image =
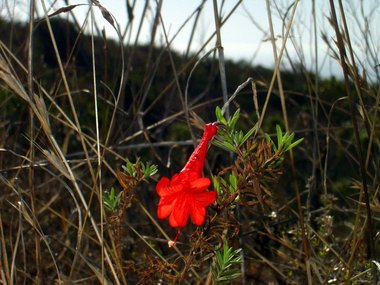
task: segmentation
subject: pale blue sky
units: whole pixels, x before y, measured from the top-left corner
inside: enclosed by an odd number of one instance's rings
[[[255,65],[260,64],[269,67],[273,67],[274,63],[272,47],[270,41],[265,40],[269,37],[269,28],[266,4],[266,0],[244,0],[222,28],[222,42],[226,58],[237,60],[243,59]],[[326,75],[334,74],[340,76],[341,70],[335,59],[331,59],[331,53],[321,38],[321,34],[326,33],[328,39],[334,38],[334,32],[328,22],[329,10],[328,1],[316,1],[317,37],[314,37],[314,31],[312,13],[312,0],[301,0],[298,5],[290,38],[287,43],[287,50],[293,61],[299,62],[301,57],[309,70],[314,70],[316,65],[315,40],[317,38],[318,66],[321,74]],[[372,32],[371,45],[375,48],[373,52],[375,58],[377,58],[380,45],[380,31],[378,27],[380,16],[379,0],[367,0],[363,2],[359,0],[344,1],[352,40],[359,58],[366,61],[366,52],[368,48],[358,28],[357,21],[364,27],[363,16],[367,18],[369,27]],[[202,0],[163,0],[162,19],[170,40],[178,29],[200,4]],[[204,5],[191,47],[191,51],[197,51],[206,41],[215,30],[213,0],[207,0]],[[293,1],[287,0],[270,1],[273,20],[274,32],[277,37],[276,43],[278,50],[282,44],[283,26],[279,14],[283,15]],[[126,0],[100,0],[101,4],[111,12],[120,25],[124,30],[127,20]],[[147,43],[150,39],[152,22],[158,1],[150,0],[148,10],[139,39],[139,43]],[[181,53],[185,53],[194,21],[193,16],[173,42],[171,47]],[[134,43],[145,0],[136,0],[135,18],[131,31],[130,43]],[[8,3],[18,3],[14,13],[20,18],[27,18],[28,6],[24,0],[14,1],[8,0]],[[116,35],[109,24],[102,17],[100,13],[96,11],[96,19],[100,28],[104,27],[111,38]],[[79,21],[83,21],[89,6],[80,6],[73,10]],[[223,16],[227,15],[238,1],[234,0],[227,0],[223,7]],[[165,44],[162,25],[158,29],[156,44]],[[54,3],[52,10],[53,11],[65,6],[64,1],[44,1],[48,4]],[[204,51],[212,49],[215,45],[216,40],[214,37]],[[72,0],[68,4],[86,4],[88,1]],[[282,61],[282,67],[289,67],[289,62],[285,56]],[[0,6],[0,13],[4,14],[4,2]],[[362,11],[360,3],[365,3]],[[42,13],[40,4],[38,9]],[[219,0],[219,9],[222,2]]]

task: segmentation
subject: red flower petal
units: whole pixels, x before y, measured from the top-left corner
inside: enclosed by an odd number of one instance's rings
[[[192,199],[195,205],[195,207],[206,207],[213,203],[216,199],[217,195],[216,191],[207,191],[209,192],[195,193],[192,195]]]
[[[200,142],[195,149],[188,160],[182,171],[184,172],[188,172],[196,175],[196,178],[201,177],[209,144],[209,143],[213,137],[214,137],[218,130],[216,124],[212,123],[210,124],[206,124],[204,130],[204,132],[202,138]]]
[[[198,178],[198,179],[191,181],[190,182],[190,187],[191,191],[196,192],[201,192],[205,190],[209,187],[211,183],[209,178]]]
[[[183,190],[183,185],[178,184],[178,185],[171,186],[171,184],[169,178],[165,177],[162,177],[158,182],[156,186],[156,191],[159,196],[162,197],[174,194],[175,193]]]
[[[191,208],[190,206],[190,216],[193,223],[198,226],[202,225],[204,222],[206,214],[206,209],[203,207],[197,207],[193,204]]]
[[[157,210],[157,214],[158,218],[163,219],[164,219],[170,215],[176,202],[176,196],[174,195],[170,195],[172,196],[168,196],[162,197],[159,203]]]
[[[167,218],[171,213],[173,209],[173,204],[163,205],[159,206],[157,210],[157,214],[158,218],[163,219]]]
[[[217,195],[215,191],[205,192],[211,183],[210,179],[202,177],[202,173],[208,148],[210,142],[217,132],[217,125],[213,123],[205,126],[204,132],[200,142],[193,152],[188,161],[180,173],[174,175],[171,180],[166,177],[161,178],[156,185],[156,192],[160,197],[160,201],[158,205],[157,214],[160,219],[169,218],[169,225],[180,229],[186,225],[189,217],[190,216],[194,224],[199,225],[203,225],[206,214],[206,207],[215,201]],[[173,243],[178,239],[178,230],[176,238]]]
[[[195,177],[188,172],[181,172],[177,174],[176,174],[172,177],[171,184],[172,186],[183,185],[188,184],[190,180],[191,181],[200,177]]]
[[[182,173],[176,173],[178,174],[174,174],[171,181],[171,185],[172,185],[175,186],[173,185],[183,184],[184,181],[186,181],[186,179],[187,178],[183,177]]]
[[[185,226],[187,222],[189,215],[189,201],[191,204],[191,200],[189,200],[189,196],[183,193],[179,194],[178,195],[176,201],[173,206],[173,209],[171,214],[169,218],[169,224],[173,227],[179,227],[181,228]]]
[[[162,177],[158,182],[156,186],[156,190],[159,195],[160,190],[167,187],[170,186],[170,179],[167,177]]]

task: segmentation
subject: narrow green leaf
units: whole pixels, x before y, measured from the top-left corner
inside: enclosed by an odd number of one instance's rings
[[[215,190],[216,190],[219,197],[223,195],[223,192],[220,186],[220,184],[217,178],[215,177],[211,178],[213,179],[213,183]]]
[[[267,133],[264,134],[267,144],[268,142],[268,144],[273,143],[271,138],[270,137]]]
[[[223,149],[227,151],[231,151],[235,152],[235,146],[234,148],[230,143],[228,147],[224,144],[226,142],[222,142],[218,140],[214,140],[213,143],[214,144],[218,147]],[[232,148],[230,147],[232,146]]]
[[[232,268],[240,263],[241,263],[241,258],[240,253],[241,249],[233,250],[233,248],[229,246],[226,238],[223,243],[223,247],[216,252],[215,263],[213,267],[213,273],[214,281],[216,284],[220,283],[224,283],[232,280],[240,276],[240,271],[236,268]]]
[[[226,147],[224,148],[226,148],[231,151],[236,152],[236,147],[234,146],[230,143],[226,141],[222,144]]]
[[[225,187],[227,187],[227,183],[226,180],[221,177],[220,177],[222,185]]]
[[[284,140],[282,146],[282,153],[285,153],[288,149],[288,148],[291,143],[290,135],[286,134],[287,136],[285,137],[284,135]]]
[[[239,131],[238,134],[237,145],[241,146],[239,145],[241,145],[243,140],[244,134],[242,131]]]
[[[283,139],[283,134],[280,126],[278,125],[276,125],[277,139],[277,145],[279,148],[282,143]]]
[[[241,275],[240,271],[236,271],[232,272],[228,274],[225,275],[227,276],[223,276],[218,279],[219,282],[225,282],[230,281],[234,279],[239,277]]]
[[[265,133],[264,135],[266,140],[267,144],[271,144],[273,148],[274,151],[276,152],[278,148],[277,147],[273,140],[271,139],[269,135]]]
[[[216,256],[217,260],[217,264],[220,266],[224,264],[223,256],[221,252],[217,252]]]
[[[288,146],[287,150],[285,151],[287,151],[295,147],[299,144],[304,140],[304,138],[300,138],[302,139],[299,139]]]
[[[240,116],[240,109],[237,109],[234,114],[228,122],[228,125],[230,129],[234,130],[237,122]]]
[[[144,174],[145,174],[147,169],[149,166],[148,162],[147,165],[144,165],[144,163],[141,163],[141,169]]]
[[[291,133],[288,138],[289,143],[290,142],[294,139],[295,133]]]
[[[256,125],[250,129],[244,136],[242,139],[241,144],[244,144],[253,134],[257,128]]]
[[[127,166],[126,164],[127,172],[127,173],[131,175],[132,176],[134,176],[134,173],[132,164],[128,159],[127,162]]]
[[[227,122],[222,113],[222,111],[220,107],[218,105],[215,110],[215,113],[218,121],[225,125],[227,125]]]
[[[229,248],[230,249],[227,242],[225,240],[223,247],[223,261],[225,265],[224,268],[226,268],[228,261],[230,252]]]
[[[285,144],[288,140],[289,134],[287,133],[285,133],[282,138],[281,145],[283,148]],[[280,145],[279,146],[280,148]]]
[[[158,168],[157,165],[152,165],[150,169],[150,171],[149,176],[153,176],[154,175],[158,172]]]
[[[120,204],[122,192],[115,196],[115,189],[112,187],[110,191],[111,192],[106,192],[104,196],[103,194],[103,204],[107,210],[112,211],[110,212],[115,212],[118,208]]]
[[[110,196],[108,196],[111,201],[114,201],[115,193],[115,191],[113,187],[112,186],[110,194],[108,195]]]
[[[113,211],[117,211],[115,210],[119,209],[119,207],[120,205],[122,192],[120,192],[116,197],[116,201],[115,199],[114,204]]]
[[[233,190],[236,190],[237,188],[237,183],[238,185],[237,180],[237,179],[235,175],[234,174],[230,174],[229,176],[229,180],[231,185],[233,188]]]

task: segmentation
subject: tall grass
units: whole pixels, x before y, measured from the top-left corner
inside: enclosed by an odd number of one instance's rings
[[[330,0],[324,16],[317,0],[306,6],[299,1],[265,1],[267,23],[257,23],[252,15],[256,4],[248,1],[235,1],[232,6],[223,1],[201,1],[173,34],[161,13],[164,0],[146,1],[142,9],[137,10],[138,1],[126,1],[127,24],[122,27],[107,6],[95,0],[78,5],[67,2],[53,12],[48,1],[24,3],[30,15],[25,23],[27,34],[18,35],[22,25],[14,20],[0,42],[0,94],[1,98],[0,151],[0,232],[1,238],[0,279],[3,284],[175,284],[218,284],[229,278],[237,284],[356,284],[376,282],[378,273],[379,177],[379,43],[373,23],[379,19],[380,4],[376,1],[355,3]],[[214,109],[217,105],[228,121],[240,110],[240,120],[235,127],[253,131],[243,146],[254,150],[249,159],[237,150],[234,155],[212,145],[206,173],[214,176],[214,187],[226,196],[208,210],[209,217],[204,227],[186,226],[176,247],[168,249],[167,244],[174,231],[156,216],[157,197],[154,184],[159,177],[177,172],[196,143],[203,121],[215,121]],[[254,73],[248,64],[238,63],[240,74],[233,74],[235,66],[224,56],[223,26],[244,11],[261,33],[256,36],[270,43],[274,65],[270,75]],[[305,140],[285,155],[275,148],[276,124],[280,124],[287,133],[294,133]],[[195,50],[195,35],[202,32],[201,18],[208,4],[212,9],[213,31]],[[69,19],[77,29],[76,38],[55,33],[54,21],[58,18]],[[339,63],[339,78],[325,78],[321,73],[321,58]],[[190,34],[186,50],[174,51],[171,44],[190,27]],[[37,35],[38,29],[45,29],[49,45],[43,59],[36,57],[42,43]],[[4,19],[14,19],[13,1],[6,1],[0,9]],[[150,25],[150,43],[141,47],[142,29]],[[108,40],[103,22],[112,27],[118,40]],[[148,160],[158,165],[158,174],[147,175]],[[81,63],[81,54],[90,54],[90,62]],[[83,19],[74,12],[78,9],[87,9]],[[307,32],[311,35],[309,44],[302,40],[302,35]],[[303,16],[304,9],[310,9],[310,20]],[[271,134],[272,140],[263,140],[265,133]],[[267,161],[283,164],[281,169]]]

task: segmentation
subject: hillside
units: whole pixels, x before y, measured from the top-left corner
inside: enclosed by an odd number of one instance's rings
[[[54,15],[50,18],[51,32],[45,19],[35,21],[30,34],[30,25],[0,19],[0,145],[0,183],[2,191],[0,198],[0,232],[3,249],[0,254],[3,284],[41,284],[78,282],[84,284],[212,284],[228,280],[237,284],[332,284],[355,283],[357,279],[369,281],[377,279],[373,261],[378,259],[379,165],[378,113],[379,99],[378,85],[368,84],[365,74],[359,75],[354,64],[343,70],[344,80],[324,78],[305,69],[301,62],[293,61],[291,70],[273,70],[243,62],[223,61],[226,83],[223,79],[223,70],[216,53],[185,54],[162,46],[123,45],[98,33],[93,37],[75,23]],[[217,121],[217,133],[207,137],[212,143],[206,156],[208,143],[193,157],[196,165],[202,156],[206,161],[198,172],[177,177],[201,137],[204,124]],[[179,239],[174,249],[167,246],[167,240],[175,234]],[[187,227],[175,226],[179,215],[185,215]],[[229,105],[223,101],[223,86],[227,87]],[[215,189],[217,193],[212,201],[210,193]],[[157,205],[161,205],[162,213],[157,215]],[[161,177],[173,177],[170,183]],[[343,54],[342,45],[336,48]],[[165,201],[169,195],[173,202]]]

